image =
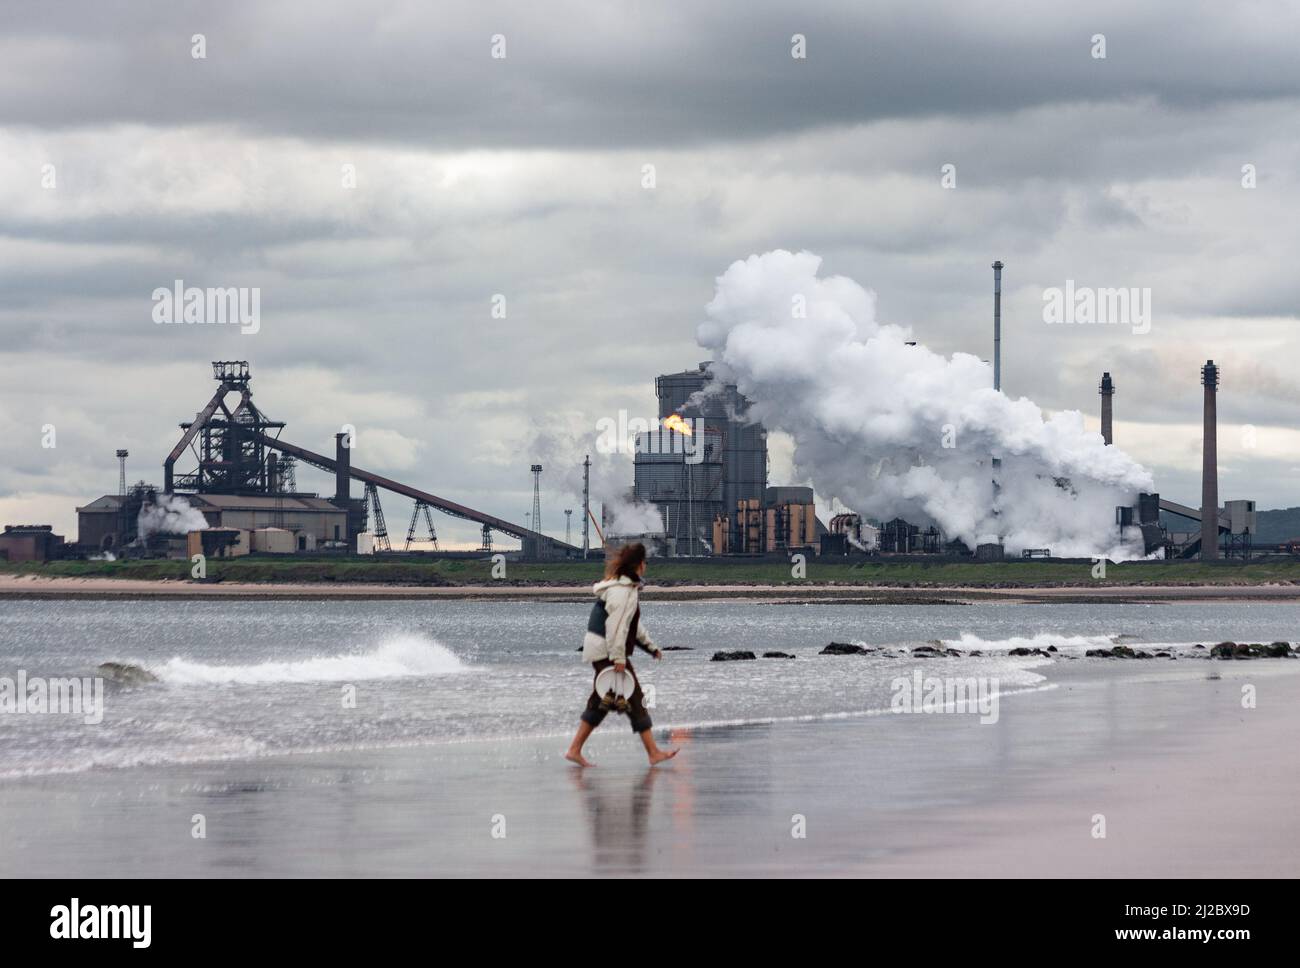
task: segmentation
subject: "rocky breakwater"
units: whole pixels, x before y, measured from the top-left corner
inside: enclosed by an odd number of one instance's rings
[[[1208,649],[1199,643],[1195,645],[1184,654],[1190,658],[1241,659],[1270,658],[1295,658],[1300,654],[1287,642],[1277,641],[1266,644],[1241,644],[1229,641],[1219,643]],[[1117,645],[1109,649],[1090,649],[1085,655],[1090,658],[1140,659],[1170,658],[1175,659],[1179,657],[1167,650],[1152,652],[1123,645]]]

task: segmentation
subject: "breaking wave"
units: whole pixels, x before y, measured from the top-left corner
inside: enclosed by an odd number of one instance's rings
[[[1089,649],[1113,648],[1120,639],[1134,639],[1134,636],[1122,634],[1100,635],[1069,635],[1053,633],[1039,633],[1032,636],[997,639],[985,639],[970,633],[963,633],[959,639],[942,640],[944,645],[965,651],[976,650],[987,652],[996,652],[1019,648],[1047,650],[1052,645],[1059,651],[1085,651]]]
[[[424,636],[409,633],[390,637],[369,652],[283,661],[270,661],[253,665],[212,665],[177,657],[151,670],[165,683],[175,685],[204,685],[315,682],[342,682],[455,674],[473,670],[446,647]]]

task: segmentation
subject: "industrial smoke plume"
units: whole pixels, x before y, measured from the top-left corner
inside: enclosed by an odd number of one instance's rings
[[[1085,428],[1080,412],[1070,411],[1047,416],[1028,398],[1013,400],[992,388],[991,369],[976,356],[960,353],[947,358],[911,341],[908,329],[875,321],[875,294],[846,277],[819,278],[820,256],[777,250],[733,263],[721,277],[698,332],[699,343],[713,354],[713,372],[753,401],[749,417],[793,438],[795,467],[822,493],[869,517],[937,524],[948,538],[959,538],[969,546],[1001,540],[1011,554],[1026,548],[1049,548],[1057,556],[1106,556],[1118,561],[1143,554],[1137,531],[1121,540],[1115,528],[1115,506],[1135,503],[1138,491],[1152,490],[1152,476],[1129,456]]]
[[[145,504],[141,507],[137,521],[137,540],[145,541],[155,533],[170,534],[186,534],[191,531],[204,529],[209,526],[202,513],[193,507],[182,497],[158,493],[155,504]]]

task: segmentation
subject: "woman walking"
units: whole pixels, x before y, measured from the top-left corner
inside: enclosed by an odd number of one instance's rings
[[[646,568],[646,550],[642,543],[632,543],[622,547],[607,561],[604,579],[593,586],[597,601],[593,608],[583,646],[583,660],[592,663],[595,677],[612,666],[616,673],[627,672],[633,674],[634,688],[627,701],[627,709],[632,728],[640,737],[652,766],[677,755],[677,749],[660,750],[653,737],[651,719],[644,706],[644,697],[630,660],[630,654],[637,645],[657,659],[662,659],[662,651],[656,647],[640,621],[639,593]],[[604,719],[608,711],[594,685],[575,736],[564,758],[583,767],[594,765],[583,757],[582,748],[590,734]]]

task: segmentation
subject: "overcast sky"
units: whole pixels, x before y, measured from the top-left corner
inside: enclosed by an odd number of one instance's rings
[[[543,527],[562,536],[564,507],[578,507],[573,462],[605,416],[654,414],[653,377],[703,360],[693,337],[716,278],[732,261],[773,248],[807,249],[878,294],[877,313],[939,351],[991,354],[991,261],[1005,261],[1003,388],[1052,410],[1081,409],[1095,422],[1102,369],[1115,376],[1116,442],[1153,470],[1163,496],[1199,505],[1200,364],[1221,362],[1220,498],[1255,497],[1262,508],[1300,505],[1297,352],[1300,232],[1300,7],[1292,3],[1092,2],[1046,12],[1022,3],[517,2],[80,2],[3,4],[0,65],[0,523],[50,523],[75,538],[75,506],[116,490],[116,447],[130,449],[129,477],[161,483],[161,461],[212,390],[210,359],[249,359],[258,403],[297,444],[325,451],[342,423],[358,427],[355,463],[520,523],[531,504],[529,463],[544,460]],[[177,279],[198,287],[261,287],[261,327],[155,325],[151,292]],[[1152,327],[1045,325],[1042,292],[1070,279],[1080,286],[1150,288]],[[792,480],[788,445],[773,441],[773,484]],[[476,529],[440,516],[444,538],[470,542]],[[385,500],[390,529],[404,529],[410,504]],[[330,492],[325,476],[305,470],[299,483]],[[806,57],[792,57],[793,35],[806,37]],[[55,426],[57,447],[42,447],[44,425]],[[955,165],[956,187],[944,188],[942,166]],[[506,318],[493,318],[494,295],[505,296]]]

